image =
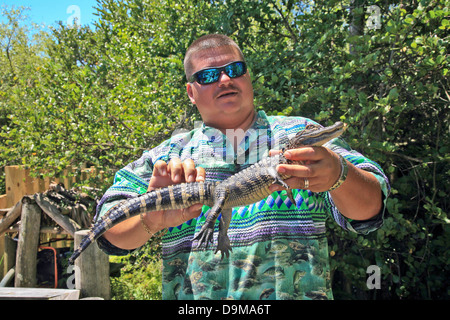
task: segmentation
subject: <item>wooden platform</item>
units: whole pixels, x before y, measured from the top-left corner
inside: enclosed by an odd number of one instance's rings
[[[15,288],[5,287],[0,289],[0,300],[78,300],[80,295],[80,290],[62,289],[31,288]]]

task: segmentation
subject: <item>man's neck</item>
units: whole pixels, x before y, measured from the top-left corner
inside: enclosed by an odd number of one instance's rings
[[[228,129],[228,131],[231,131],[240,129],[244,132],[245,132],[251,127],[254,122],[256,118],[256,111],[253,109],[249,114],[249,115],[238,118],[234,121],[233,122],[225,123],[222,125],[211,125],[207,123],[204,123],[209,126],[214,127],[219,130],[224,134],[226,134]]]
[[[249,115],[251,116],[246,117],[242,123],[234,127],[225,129],[220,129],[221,132],[226,135],[229,141],[233,146],[234,151],[236,152],[238,146],[245,137],[245,135],[247,131],[253,124],[256,118],[256,113],[253,109],[253,112]]]

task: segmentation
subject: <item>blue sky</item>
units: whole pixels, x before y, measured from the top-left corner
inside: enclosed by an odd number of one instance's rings
[[[18,6],[30,7],[30,10],[25,11],[30,18],[29,20],[38,24],[44,24],[48,26],[54,25],[56,21],[62,21],[69,24],[73,23],[73,18],[79,16],[81,21],[81,25],[92,24],[98,17],[92,14],[97,11],[92,7],[97,7],[97,0],[0,0],[0,6],[6,5],[10,8],[11,6],[20,7]]]

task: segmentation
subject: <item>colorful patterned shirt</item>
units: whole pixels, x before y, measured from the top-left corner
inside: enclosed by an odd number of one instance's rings
[[[193,240],[206,220],[210,208],[204,205],[200,216],[168,230],[162,239],[163,269],[163,299],[332,299],[325,221],[330,216],[343,228],[352,232],[366,234],[380,227],[383,221],[385,202],[389,192],[389,183],[379,165],[353,150],[340,138],[328,142],[326,146],[339,154],[356,166],[374,174],[382,187],[384,209],[374,218],[364,221],[353,221],[343,216],[336,207],[328,192],[315,193],[308,190],[293,190],[295,203],[291,203],[285,191],[275,192],[263,200],[247,206],[233,208],[231,221],[228,232],[232,248],[229,258],[214,253],[217,242],[218,220],[216,224],[214,242],[206,249],[197,247],[197,241]],[[181,159],[192,158],[197,165],[206,168],[206,179],[221,181],[267,156],[270,149],[280,149],[299,131],[309,124],[316,124],[312,120],[300,117],[267,116],[263,111],[259,111],[253,124],[235,151],[229,141],[230,136],[203,124],[191,131],[178,133],[157,147],[144,153],[141,158],[117,172],[113,186],[108,189],[99,204],[97,217],[102,216],[119,201],[145,193],[151,177],[154,163],[158,160],[168,161],[176,156]],[[100,237],[99,246],[109,254],[126,254],[130,251],[119,249]]]

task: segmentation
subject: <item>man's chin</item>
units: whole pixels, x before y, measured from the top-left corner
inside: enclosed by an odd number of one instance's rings
[[[218,110],[220,110],[224,113],[226,114],[230,114],[238,112],[242,109],[240,104],[235,102],[229,101],[225,102],[223,102],[217,105]]]
[[[227,95],[218,98],[214,101],[217,107],[225,109],[237,109],[241,108],[243,104],[243,100],[240,94],[234,94],[232,95]]]

